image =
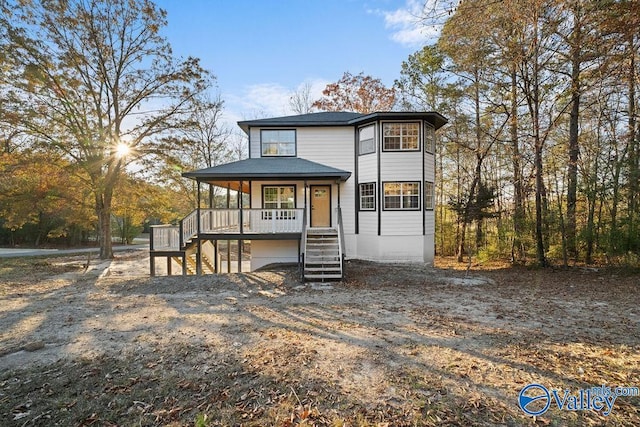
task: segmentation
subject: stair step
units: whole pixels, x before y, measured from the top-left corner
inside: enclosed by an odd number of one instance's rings
[[[339,256],[335,255],[336,254],[330,255],[320,255],[308,254],[305,258],[307,265],[308,263],[319,262],[327,261],[334,262],[339,262],[340,260]]]
[[[308,272],[340,272],[340,268],[339,265],[336,267],[305,267],[305,273]]]
[[[342,275],[340,274],[305,274],[305,278],[308,279],[342,279]]]

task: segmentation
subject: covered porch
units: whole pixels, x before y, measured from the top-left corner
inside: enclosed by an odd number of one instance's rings
[[[314,215],[310,206],[312,202],[311,189],[322,184],[337,191],[337,211],[340,206],[340,183],[351,177],[349,172],[297,158],[260,158],[245,160],[186,173],[183,176],[197,181],[197,193],[198,207],[176,225],[152,226],[150,238],[151,275],[155,274],[156,257],[166,257],[169,274],[172,260],[182,266],[182,274],[202,274],[207,272],[220,273],[218,250],[218,242],[227,241],[226,247],[231,248],[230,241],[237,241],[238,272],[242,271],[242,249],[244,241],[256,241],[277,240],[294,242],[297,249],[297,263],[304,260],[306,235],[312,220],[317,222],[318,214]],[[294,193],[293,203],[285,204],[266,202],[262,195],[254,194],[256,188],[276,188],[275,184],[293,188],[302,195],[299,201]],[[214,208],[213,187],[222,188],[226,193],[226,208]],[[231,255],[227,253],[227,259],[230,264]],[[230,197],[232,192],[236,194],[235,198]],[[232,271],[228,265],[226,271]]]

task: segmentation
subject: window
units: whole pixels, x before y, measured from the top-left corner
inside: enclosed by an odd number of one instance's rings
[[[261,130],[262,156],[296,156],[296,130]]]
[[[383,123],[383,149],[386,151],[414,151],[419,150],[419,123]]]
[[[433,210],[435,205],[435,188],[434,183],[430,182],[425,182],[425,189],[424,202],[425,210]]]
[[[425,122],[424,129],[424,139],[425,151],[430,153],[434,153],[435,149],[435,129],[429,124]]]
[[[283,209],[276,212],[276,219],[295,219],[295,211],[286,210],[295,208],[295,195],[296,193],[295,186],[284,186],[280,187],[272,186],[263,186],[263,209]],[[268,220],[272,219],[273,212],[263,212],[262,219]]]
[[[359,185],[360,210],[367,210],[376,211],[376,205],[375,201],[376,197],[375,187],[375,183],[363,183]]]
[[[419,189],[420,185],[419,182],[388,182],[384,184],[384,210],[419,210],[419,198],[420,194]]]
[[[371,125],[359,129],[359,154],[362,155],[376,152],[375,137],[375,126]]]

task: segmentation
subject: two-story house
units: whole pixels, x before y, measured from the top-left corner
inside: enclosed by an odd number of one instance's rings
[[[434,262],[434,242],[435,133],[447,120],[437,112],[379,112],[368,114],[345,112],[321,112],[302,115],[243,121],[238,123],[249,139],[249,158],[235,162],[182,174],[197,181],[200,205],[207,206],[204,196],[209,185],[248,195],[249,206],[243,206],[242,197],[236,197],[237,205],[221,209],[199,207],[176,226],[154,226],[151,238],[151,270],[154,275],[156,257],[167,257],[169,269],[172,258],[180,263],[184,275],[189,270],[198,273],[219,271],[218,241],[224,240],[251,241],[251,270],[273,263],[300,263],[306,279],[340,278],[343,274],[343,260],[351,258],[379,261]]]

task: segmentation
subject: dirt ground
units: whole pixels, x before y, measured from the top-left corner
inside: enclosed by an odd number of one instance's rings
[[[528,383],[539,383],[550,389],[576,391],[601,385],[640,387],[640,273],[614,269],[535,269],[501,266],[474,266],[468,274],[445,260],[438,260],[439,268],[351,261],[346,265],[346,279],[339,283],[301,283],[297,266],[279,267],[260,272],[227,275],[148,277],[148,258],[143,251],[131,251],[106,264],[82,256],[0,260],[0,426],[44,425],[167,425],[328,426],[499,425],[640,425],[640,397],[617,397],[610,416],[595,410],[562,410],[553,405],[541,417],[527,417],[518,405],[518,393]]]

